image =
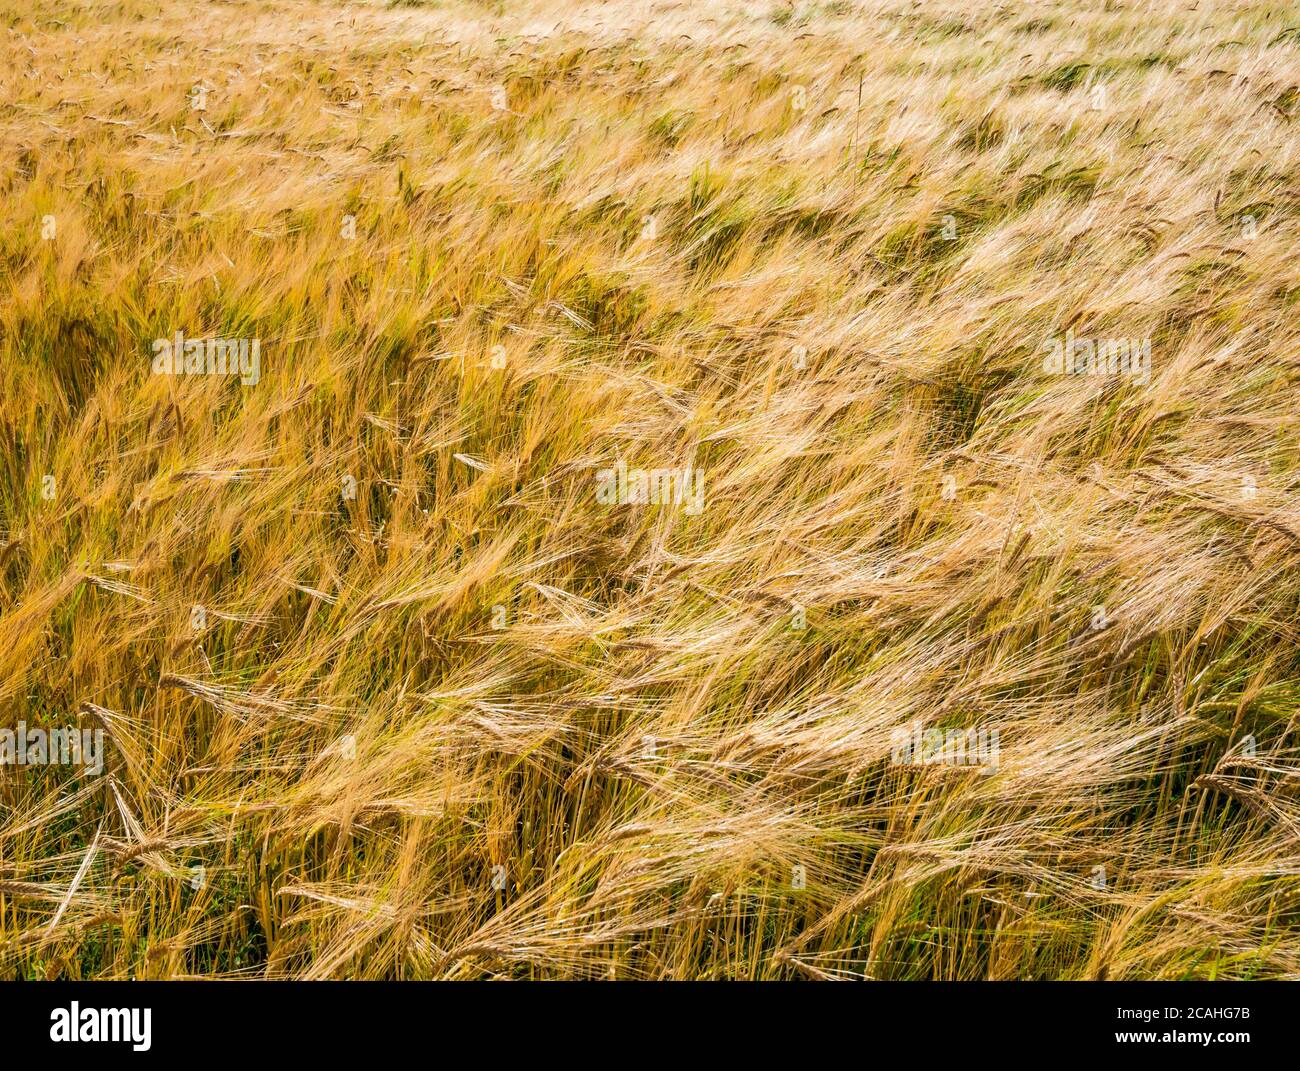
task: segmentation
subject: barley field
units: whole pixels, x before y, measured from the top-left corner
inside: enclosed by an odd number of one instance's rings
[[[0,0],[0,977],[84,979],[1300,979],[1300,13],[1286,0],[1188,2],[379,0]]]

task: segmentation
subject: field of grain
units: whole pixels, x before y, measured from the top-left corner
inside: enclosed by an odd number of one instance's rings
[[[1300,978],[1300,15],[1288,0],[1087,3],[456,0],[0,0],[0,978],[731,979]],[[59,729],[100,743],[97,761],[39,754],[31,740]]]

